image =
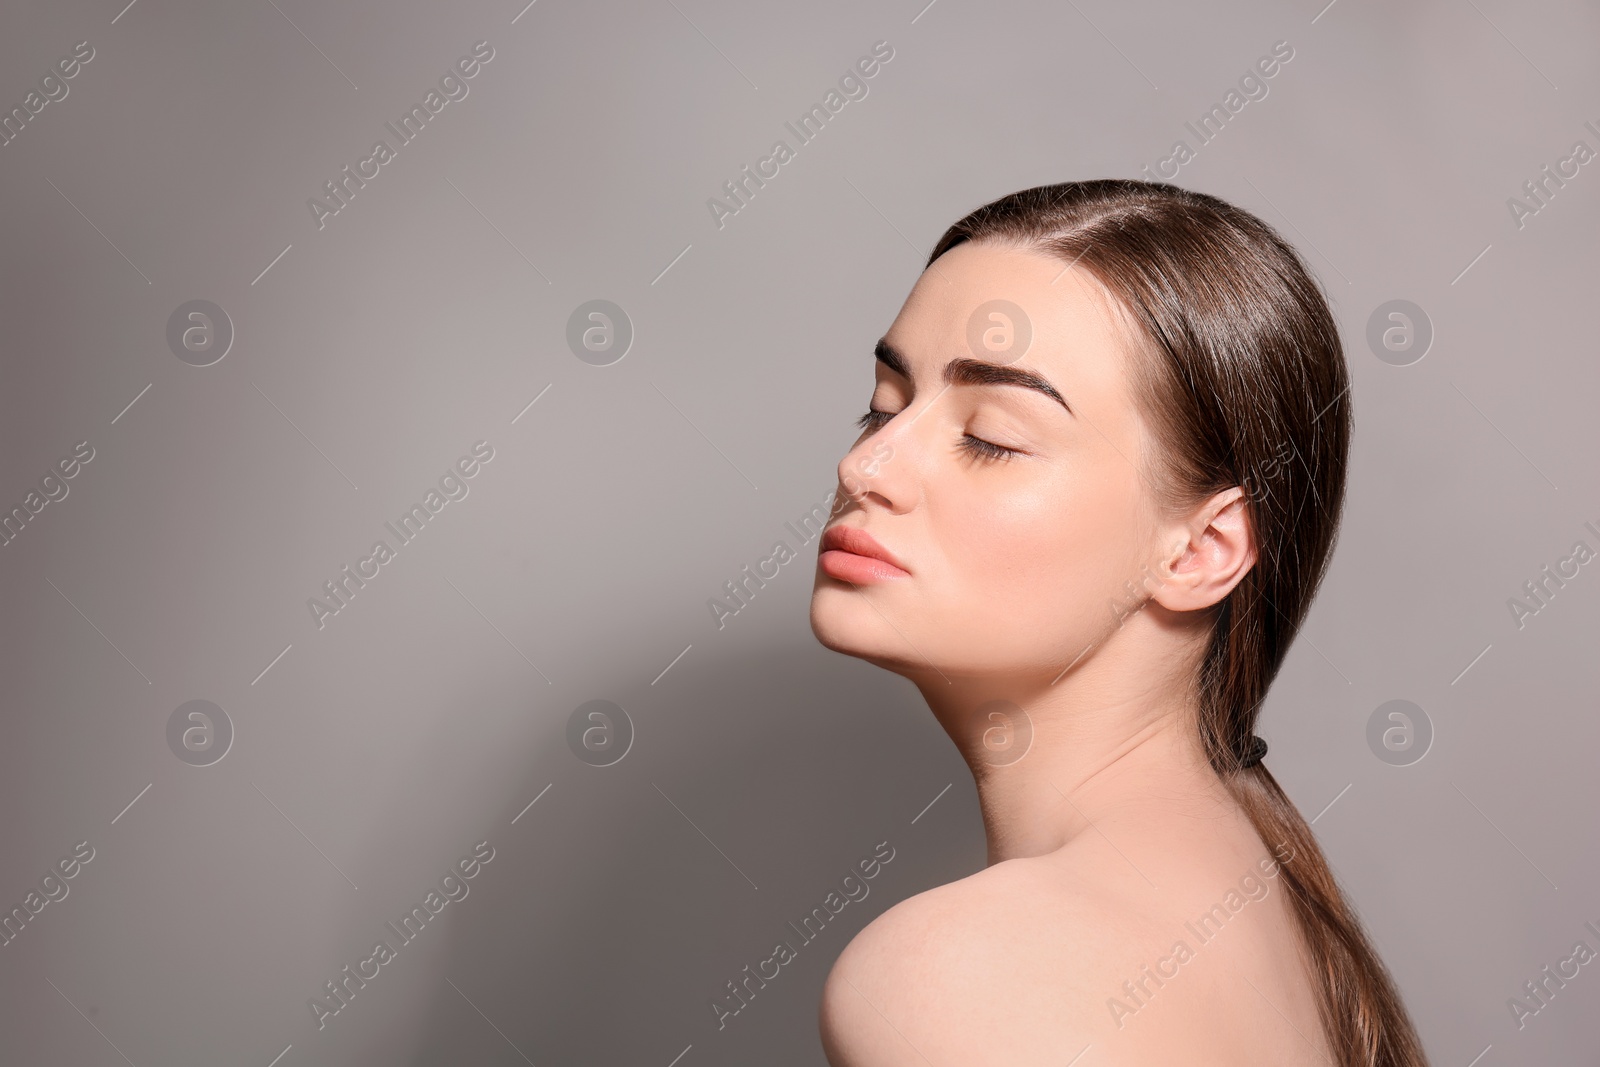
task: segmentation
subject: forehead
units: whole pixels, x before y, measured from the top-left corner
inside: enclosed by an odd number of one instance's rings
[[[967,356],[1024,367],[1040,373],[1064,391],[1121,387],[1127,342],[1135,330],[1120,305],[1092,273],[1057,257],[1011,245],[971,241],[956,246],[932,263],[919,278],[886,336],[905,355],[921,378],[933,376],[950,359]],[[1026,351],[996,356],[983,348],[984,331],[998,324],[1012,326],[1017,337],[1028,335]]]

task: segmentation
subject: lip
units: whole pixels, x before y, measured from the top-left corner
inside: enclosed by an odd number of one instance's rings
[[[910,573],[901,561],[864,530],[844,525],[834,525],[825,530],[820,541],[819,563],[831,576],[851,581],[905,577]]]

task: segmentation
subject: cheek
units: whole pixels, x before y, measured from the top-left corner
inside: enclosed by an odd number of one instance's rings
[[[1111,599],[1134,567],[1136,517],[1132,487],[1121,477],[1101,475],[1093,477],[1059,472],[1033,480],[1012,482],[992,496],[963,508],[958,516],[939,526],[952,534],[947,544],[952,580],[951,593],[963,611],[988,625],[1016,633],[1053,634],[1052,640],[1062,640],[1063,627],[1073,630],[1110,612]]]

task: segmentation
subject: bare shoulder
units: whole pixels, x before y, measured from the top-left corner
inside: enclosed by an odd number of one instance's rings
[[[824,1047],[832,1067],[891,1067],[950,1063],[1065,1064],[1107,1026],[1104,999],[1116,986],[1104,983],[1121,937],[1141,922],[1135,911],[1109,900],[1093,885],[1066,879],[1046,865],[1013,859],[899,902],[862,930],[840,954],[825,984],[818,1016]]]
[[[1293,946],[1281,891],[1254,877],[1227,881],[1228,862],[1166,867],[1160,891],[1122,855],[1093,844],[1070,856],[1008,861],[904,900],[870,923],[841,953],[824,986],[819,1013],[822,1044],[832,1067],[942,1067],[946,1064],[1064,1065],[1091,1048],[1079,1067],[1167,1065],[1177,1061],[1195,1067],[1252,1062],[1313,1063],[1318,1053],[1316,1010]]]

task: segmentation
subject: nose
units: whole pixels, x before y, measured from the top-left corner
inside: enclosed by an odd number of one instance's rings
[[[858,441],[840,461],[837,472],[841,488],[850,501],[862,506],[869,500],[880,507],[895,510],[904,504],[903,487],[889,473],[895,463],[895,446],[889,439],[889,427],[886,426]],[[893,473],[903,475],[900,470]]]

